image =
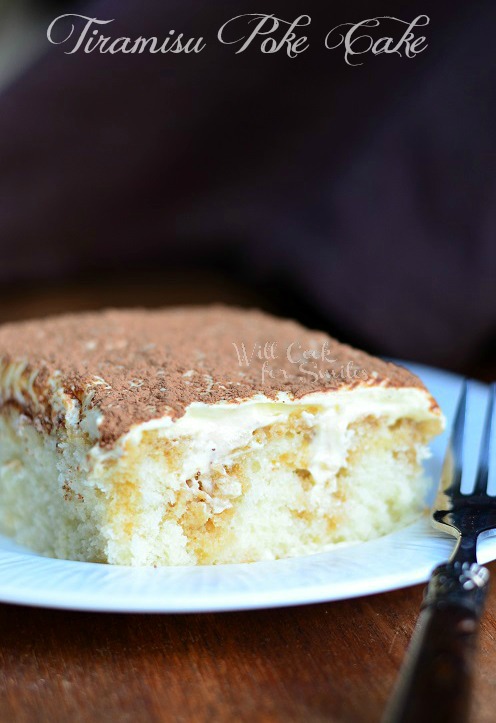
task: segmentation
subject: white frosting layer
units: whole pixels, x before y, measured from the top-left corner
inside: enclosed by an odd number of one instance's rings
[[[155,430],[166,439],[187,439],[191,451],[184,464],[183,473],[186,479],[218,462],[228,464],[235,459],[237,449],[256,444],[253,434],[254,430],[282,421],[296,410],[303,410],[305,420],[314,433],[310,455],[311,461],[309,470],[317,482],[335,474],[345,461],[353,433],[349,426],[367,416],[383,417],[392,423],[403,417],[417,421],[438,420],[443,424],[442,414],[431,407],[432,399],[424,390],[413,387],[390,388],[377,386],[310,394],[296,400],[282,391],[275,400],[260,394],[242,402],[221,402],[211,405],[199,402],[190,404],[183,416],[175,421],[168,415],[132,427],[110,451],[98,447],[99,427],[103,417],[99,409],[91,408],[92,392],[90,388],[82,405],[64,392],[58,376],[54,375],[49,382],[49,394],[51,407],[64,416],[67,428],[76,431],[79,427],[95,443],[91,453],[95,462],[120,455],[126,446],[139,444],[142,434],[149,430]],[[14,399],[21,405],[28,399],[37,411],[41,406],[33,386],[35,374],[27,375],[24,362],[0,366],[0,401]],[[95,378],[95,384],[105,384],[104,380]]]
[[[148,430],[156,430],[168,440],[187,438],[191,452],[185,462],[182,472],[186,479],[193,476],[197,470],[205,470],[215,463],[231,464],[235,459],[237,450],[256,443],[253,434],[255,430],[285,420],[294,410],[303,410],[305,420],[314,433],[310,455],[309,471],[317,482],[327,479],[338,471],[345,461],[353,433],[349,426],[368,415],[385,418],[392,424],[402,417],[421,422],[441,418],[440,412],[431,410],[431,400],[428,394],[417,388],[376,388],[310,394],[300,399],[293,399],[285,393],[280,393],[276,401],[260,395],[241,403],[223,402],[212,405],[193,403],[187,409],[184,415],[175,421],[168,417],[151,420],[133,427],[113,450],[107,451],[95,446],[94,453],[99,459],[120,454],[126,444],[139,445],[142,433]]]

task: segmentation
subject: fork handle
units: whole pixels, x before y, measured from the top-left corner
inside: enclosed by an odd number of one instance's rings
[[[427,588],[417,624],[391,700],[382,723],[464,723],[468,721],[473,661],[479,620],[482,613],[490,575],[487,569],[475,563],[450,562],[439,566],[434,570]]]

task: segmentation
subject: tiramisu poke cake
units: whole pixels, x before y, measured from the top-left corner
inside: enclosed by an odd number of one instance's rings
[[[0,531],[46,556],[127,565],[182,565],[244,562],[314,553],[336,543],[365,540],[382,535],[414,519],[422,509],[425,490],[421,465],[431,438],[442,430],[444,417],[422,382],[408,371],[341,344],[321,332],[307,330],[295,322],[279,319],[257,311],[215,306],[77,314],[0,326]]]

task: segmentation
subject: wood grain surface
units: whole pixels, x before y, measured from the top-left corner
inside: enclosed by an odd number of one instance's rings
[[[199,615],[150,615],[92,614],[0,605],[0,722],[133,722],[160,721],[184,723],[287,722],[378,723],[416,621],[423,588],[416,587],[344,602],[263,611]],[[154,305],[171,302],[171,292],[144,284],[115,294],[73,287],[71,291],[9,295],[9,304],[1,304],[0,319],[5,320],[69,309],[140,303]],[[496,563],[490,566],[494,580],[480,634],[472,723],[496,722]],[[196,296],[180,286],[172,295],[175,304]],[[221,299],[240,303],[236,290],[226,289]],[[196,300],[209,301],[209,292],[197,288]],[[481,375],[495,378],[495,363]]]
[[[365,723],[378,722],[415,623],[423,588],[414,588],[337,603],[272,610],[202,615],[122,615],[55,611],[0,605],[0,720],[5,721],[96,721],[163,721],[192,722],[275,721]],[[496,707],[496,588],[494,584],[481,630],[472,720],[476,723],[494,723]],[[496,581],[496,565],[491,566]]]

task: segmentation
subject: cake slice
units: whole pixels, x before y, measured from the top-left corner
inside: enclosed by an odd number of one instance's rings
[[[323,550],[331,544],[371,539],[409,522],[421,513],[425,489],[421,466],[429,440],[443,429],[443,417],[433,398],[414,374],[334,341],[323,333],[255,311],[215,306],[157,310],[127,310],[64,316],[0,326],[0,531],[47,556],[128,565],[181,565],[243,562],[305,554]]]

